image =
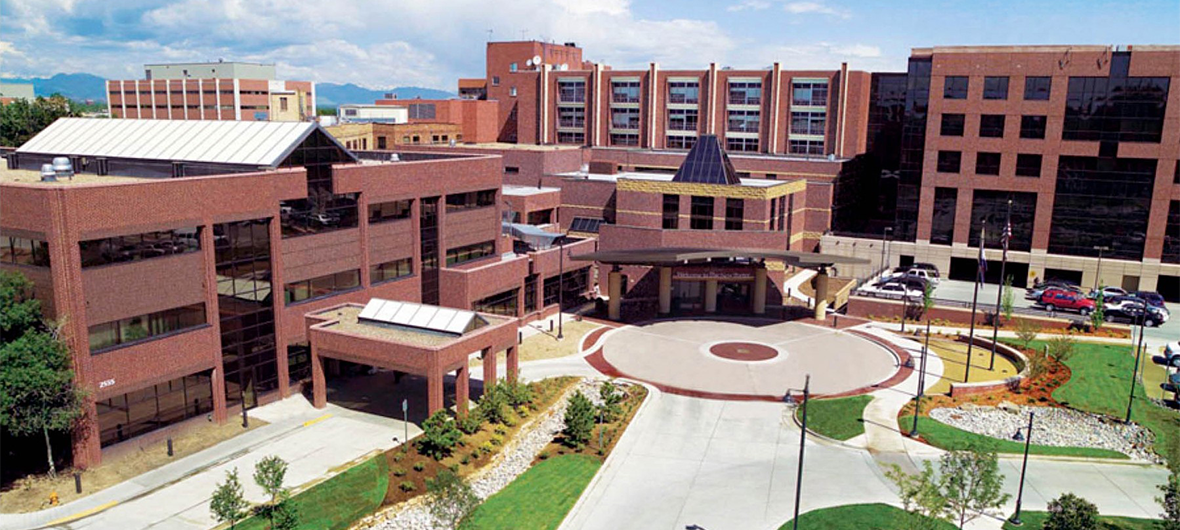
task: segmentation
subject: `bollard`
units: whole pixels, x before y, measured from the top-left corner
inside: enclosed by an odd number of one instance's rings
[[[173,441],[171,437],[167,438],[167,455],[170,457],[174,456],[173,445]]]
[[[838,328],[838,314],[834,313],[833,314],[833,328]]]
[[[553,332],[554,328],[554,321],[550,319],[549,324],[550,324],[549,328],[549,332]]]
[[[74,478],[76,493],[81,495],[82,489],[81,476],[79,472],[74,472]]]
[[[518,330],[518,344],[522,344],[523,342],[523,332],[519,332]]]

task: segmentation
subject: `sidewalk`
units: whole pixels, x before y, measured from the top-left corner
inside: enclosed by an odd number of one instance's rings
[[[222,481],[227,470],[238,468],[247,498],[255,503],[264,500],[264,495],[251,479],[254,463],[266,456],[277,455],[288,461],[287,486],[296,488],[333,472],[335,468],[376,450],[384,450],[397,445],[392,438],[404,436],[402,422],[332,406],[322,410],[314,409],[301,395],[251,410],[251,416],[265,421],[269,424],[79,500],[51,509],[33,513],[0,515],[0,529],[21,530],[49,526],[69,528],[120,528],[126,530],[164,525],[170,528],[206,529],[215,526],[208,509],[208,500],[218,482]],[[411,424],[411,437],[421,431]]]

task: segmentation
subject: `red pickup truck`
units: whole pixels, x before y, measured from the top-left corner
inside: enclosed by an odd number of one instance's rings
[[[1059,309],[1074,310],[1078,311],[1083,316],[1089,315],[1095,308],[1095,302],[1089,299],[1081,293],[1062,289],[1048,289],[1041,296],[1039,300],[1040,304],[1050,311],[1055,311]]]

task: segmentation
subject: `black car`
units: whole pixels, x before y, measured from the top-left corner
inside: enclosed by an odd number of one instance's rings
[[[1139,324],[1143,314],[1144,309],[1142,304],[1135,305],[1127,304],[1115,307],[1109,307],[1104,309],[1104,319],[1109,322],[1117,322],[1135,325]],[[1151,308],[1147,315],[1144,324],[1150,327],[1158,327],[1163,323],[1163,319],[1156,308]]]
[[[1148,302],[1147,303],[1154,307],[1163,308],[1165,307],[1165,300],[1159,293],[1151,291],[1136,291],[1131,294]]]

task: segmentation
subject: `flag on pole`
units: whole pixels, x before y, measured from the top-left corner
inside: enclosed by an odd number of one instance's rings
[[[1006,256],[1009,246],[1010,240],[1012,236],[1012,228],[1009,216],[1001,235],[1001,242],[1003,250],[1004,258],[1006,261]]]
[[[985,237],[985,230],[981,228],[981,234],[979,247],[978,266],[978,273],[977,282],[981,284],[984,283],[985,275],[987,267],[986,261],[983,253],[986,238]]]

